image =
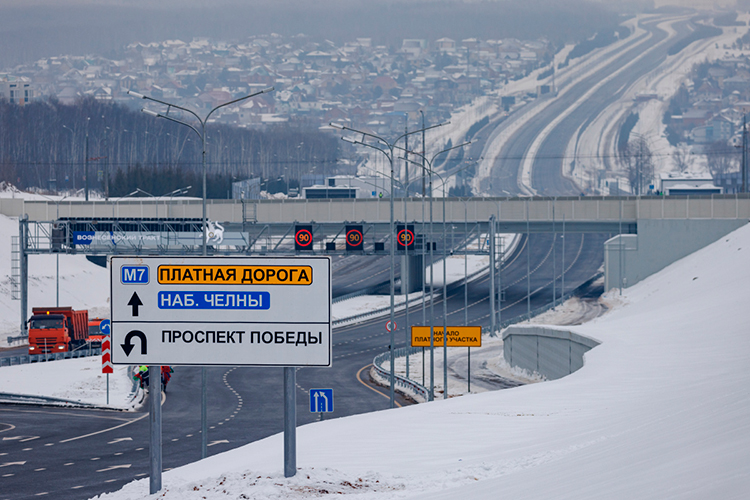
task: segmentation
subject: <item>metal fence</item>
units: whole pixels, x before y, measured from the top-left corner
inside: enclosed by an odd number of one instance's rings
[[[0,366],[8,366],[65,359],[78,358],[101,355],[101,348],[93,348],[91,349],[84,349],[73,351],[52,353],[33,355],[23,355],[6,357],[0,358]]]
[[[425,387],[410,379],[394,374],[395,386],[410,391],[417,395],[423,397],[426,402],[429,398],[429,392]],[[390,359],[390,351],[378,355],[374,358],[373,363],[374,368],[377,374],[390,380],[390,370],[384,369],[381,364]],[[402,357],[416,354],[421,351],[421,347],[404,347],[393,350],[394,357]]]

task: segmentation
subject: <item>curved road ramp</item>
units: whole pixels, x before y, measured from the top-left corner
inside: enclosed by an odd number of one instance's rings
[[[503,341],[504,357],[509,365],[542,375],[549,380],[561,378],[577,370],[583,366],[585,353],[601,342],[573,333],[567,330],[543,326],[530,326],[512,326],[506,329],[503,334]]]

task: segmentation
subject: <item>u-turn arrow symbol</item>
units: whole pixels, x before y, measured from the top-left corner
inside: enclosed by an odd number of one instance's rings
[[[125,342],[121,346],[127,357],[135,347],[132,343],[133,337],[138,337],[141,341],[141,355],[147,355],[147,340],[146,336],[142,331],[136,330],[131,330],[125,337]]]

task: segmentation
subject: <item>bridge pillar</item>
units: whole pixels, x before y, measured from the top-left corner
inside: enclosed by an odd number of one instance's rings
[[[410,253],[408,256],[402,254],[401,261],[401,293],[405,294],[408,285],[408,294],[422,290],[424,275],[424,260],[422,255],[415,255]],[[408,258],[408,280],[405,273],[407,269],[406,261]]]

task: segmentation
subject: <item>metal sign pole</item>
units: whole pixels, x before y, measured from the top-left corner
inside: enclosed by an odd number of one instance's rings
[[[162,484],[161,478],[162,468],[162,438],[161,397],[160,376],[161,366],[157,365],[149,365],[149,388],[151,403],[149,418],[150,426],[150,494],[154,494],[161,490]]]
[[[206,458],[207,454],[207,381],[207,370],[204,365],[201,369],[201,459]]]
[[[283,377],[284,381],[284,477],[293,477],[296,473],[296,368],[292,367],[284,367]]]

